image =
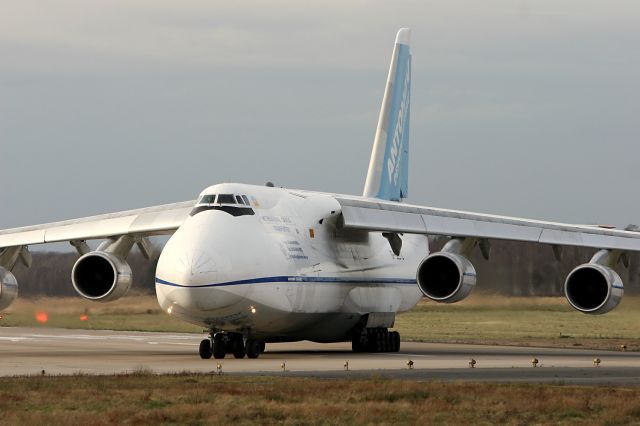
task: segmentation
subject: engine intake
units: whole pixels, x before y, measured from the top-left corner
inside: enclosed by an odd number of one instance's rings
[[[620,277],[613,269],[599,264],[591,263],[578,266],[568,275],[564,285],[565,296],[572,307],[581,312],[591,314],[603,314],[608,312],[615,308],[619,303],[624,293],[623,283]]]
[[[0,311],[5,309],[9,307],[16,299],[18,295],[18,283],[14,275],[3,267],[0,267]]]
[[[457,302],[467,297],[476,284],[476,273],[475,269],[469,260],[459,254],[448,252],[438,252],[430,255],[422,261],[418,268],[417,275],[417,282],[420,289],[426,297],[435,301],[447,303],[452,303]]]
[[[86,254],[79,258],[75,264],[72,271],[72,282],[76,292],[86,299],[104,302],[110,301],[118,299],[126,294],[130,287],[132,282],[132,274],[131,269],[128,263],[113,254],[100,251],[94,251]]]

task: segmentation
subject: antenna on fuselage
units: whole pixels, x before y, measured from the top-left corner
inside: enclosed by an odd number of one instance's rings
[[[265,186],[268,187],[274,187],[274,185],[271,181],[267,181],[269,182],[266,182]]]

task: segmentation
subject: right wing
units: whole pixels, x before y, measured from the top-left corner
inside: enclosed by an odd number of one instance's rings
[[[457,237],[466,237],[530,242],[562,246],[575,246],[627,251],[640,251],[640,232],[604,228],[595,226],[567,224],[444,209],[358,197],[336,196],[336,200],[341,204],[343,224],[344,228],[395,233],[408,233]]]
[[[45,224],[10,229],[0,230],[0,249],[14,247],[65,241],[101,239],[127,235],[133,235],[143,237],[155,235],[164,235],[173,233],[187,218],[196,201],[187,201],[178,203],[168,204],[133,210],[124,211]]]

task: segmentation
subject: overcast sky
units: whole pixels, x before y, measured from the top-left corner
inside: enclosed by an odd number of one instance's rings
[[[68,1],[0,0],[0,229],[191,199],[208,185],[226,181],[262,184],[269,180],[280,186],[357,194],[362,191],[395,32],[404,25],[412,28],[413,76],[409,201],[433,206],[578,223],[612,223],[619,226],[640,222],[640,166],[640,1],[603,0],[319,1]]]

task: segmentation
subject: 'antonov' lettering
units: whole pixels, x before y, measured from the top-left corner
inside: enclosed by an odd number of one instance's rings
[[[407,68],[406,76],[405,76],[402,95],[402,99],[397,119],[390,151],[387,164],[389,183],[396,185],[399,173],[399,163],[398,159],[400,152],[400,141],[402,140],[404,128],[404,118],[409,94],[410,68]]]

